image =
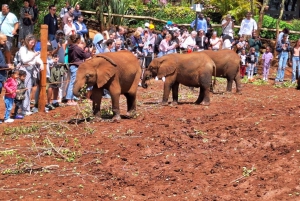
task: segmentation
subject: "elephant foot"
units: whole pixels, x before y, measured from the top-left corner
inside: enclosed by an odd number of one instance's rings
[[[209,106],[210,104],[210,102],[204,101],[203,100],[200,104],[200,105]]]
[[[116,115],[112,118],[112,122],[120,122],[121,118],[121,116],[120,115]]]
[[[160,104],[163,106],[167,106],[168,104],[168,102],[166,101],[164,101]]]
[[[131,118],[135,118],[136,116],[136,111],[134,110],[130,110],[132,111],[128,111],[126,114],[126,116],[130,117]]]

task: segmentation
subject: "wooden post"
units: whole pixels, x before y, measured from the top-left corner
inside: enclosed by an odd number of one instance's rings
[[[46,101],[46,79],[47,53],[48,32],[48,25],[42,24],[41,27],[40,31],[41,31],[40,37],[41,45],[41,58],[43,62],[44,66],[44,71],[43,69],[40,73],[40,88],[38,106],[38,111],[40,112],[45,111]]]

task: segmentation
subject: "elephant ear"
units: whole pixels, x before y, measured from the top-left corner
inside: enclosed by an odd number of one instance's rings
[[[163,77],[165,77],[175,72],[176,68],[176,61],[172,58],[168,57],[170,58],[162,60],[160,62],[157,74],[157,76],[160,80]]]
[[[98,88],[102,87],[116,74],[117,70],[117,66],[114,61],[110,58],[106,56],[102,56],[102,55],[100,56],[96,56],[104,59],[104,61],[102,62],[98,62],[100,63],[96,68],[97,80],[97,84]]]

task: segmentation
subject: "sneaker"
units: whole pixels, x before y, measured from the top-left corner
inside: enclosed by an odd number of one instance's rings
[[[38,108],[34,107],[33,107],[31,111],[32,113],[30,114],[34,113],[37,113],[38,112]]]
[[[54,110],[56,108],[52,105],[54,104],[47,104],[46,107],[47,108],[50,110]]]
[[[9,119],[11,118],[4,120],[4,123],[10,123],[14,122],[14,119]]]
[[[29,111],[30,112],[22,112],[22,115],[25,116],[29,116],[33,114],[33,113]]]
[[[54,103],[52,103],[52,106],[56,107],[55,108],[60,106],[58,102]]]
[[[15,116],[15,119],[23,119],[24,117],[25,116],[19,114]]]

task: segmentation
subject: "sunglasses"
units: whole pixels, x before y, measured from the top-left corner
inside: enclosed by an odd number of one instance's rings
[[[58,9],[52,9],[50,10],[56,11]]]

